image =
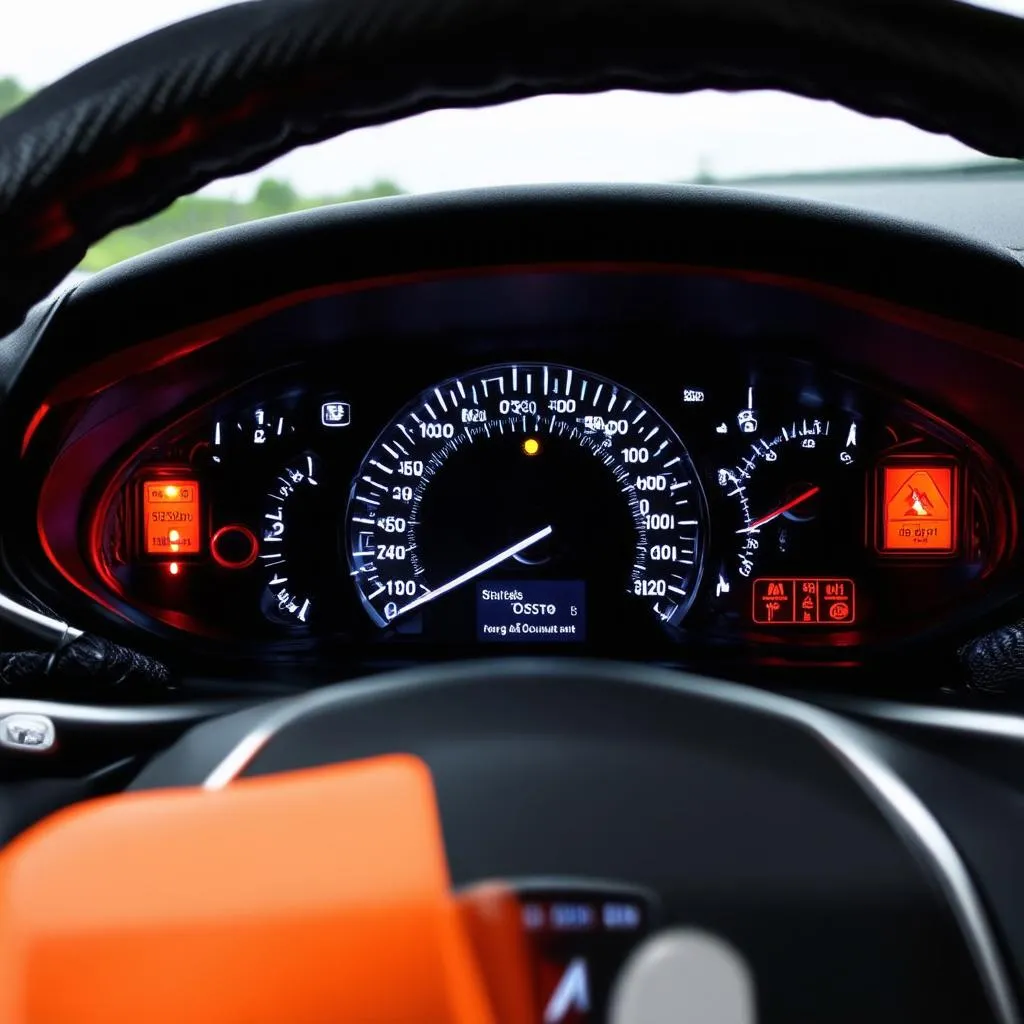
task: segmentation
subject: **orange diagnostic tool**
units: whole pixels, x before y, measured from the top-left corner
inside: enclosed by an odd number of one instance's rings
[[[880,550],[884,552],[939,554],[950,554],[956,550],[956,496],[957,474],[955,464],[912,460],[901,460],[884,465],[882,470]]]
[[[182,479],[147,480],[143,484],[143,498],[144,546],[146,554],[178,557],[199,554],[201,546],[200,488],[197,481]]]
[[[855,586],[853,580],[844,578],[764,578],[754,580],[752,618],[754,623],[760,625],[826,625],[841,626],[853,623],[855,616]]]

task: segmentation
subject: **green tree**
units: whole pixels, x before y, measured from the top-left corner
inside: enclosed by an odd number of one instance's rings
[[[342,203],[402,194],[403,190],[392,180],[380,180],[337,196],[302,197],[289,183],[273,179],[264,179],[249,202],[203,195],[189,196],[178,200],[165,210],[148,220],[117,231],[90,249],[79,268],[86,271],[98,271],[112,264],[163,245],[205,232],[266,217]]]
[[[28,91],[22,87],[18,81],[12,77],[2,77],[0,81],[0,116],[4,115],[28,97]]]
[[[259,206],[266,208],[268,214],[292,212],[298,208],[300,200],[297,192],[288,182],[272,179],[264,179],[259,185],[255,194],[254,202]]]

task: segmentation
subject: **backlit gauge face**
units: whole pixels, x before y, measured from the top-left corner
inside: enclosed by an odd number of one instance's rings
[[[861,424],[847,414],[828,415],[823,409],[818,415],[797,418],[749,440],[747,452],[736,465],[719,471],[717,480],[725,496],[734,501],[738,512],[732,546],[732,568],[742,579],[750,580],[753,623],[760,625],[803,624],[841,626],[854,623],[856,611],[850,565],[843,561],[862,548],[864,540],[865,476],[859,457]]]
[[[693,465],[680,439],[660,415],[635,394],[612,381],[565,366],[534,363],[488,367],[448,381],[424,392],[385,429],[357,471],[350,498],[347,525],[349,565],[367,612],[380,627],[489,641],[572,642],[600,630],[614,631],[633,615],[675,627],[686,614],[700,580],[705,532],[705,501]]]

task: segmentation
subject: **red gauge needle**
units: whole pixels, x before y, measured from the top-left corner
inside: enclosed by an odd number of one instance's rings
[[[754,532],[780,516],[810,499],[820,492],[820,487],[814,486],[773,511],[755,521],[747,527],[736,532],[740,534]]]

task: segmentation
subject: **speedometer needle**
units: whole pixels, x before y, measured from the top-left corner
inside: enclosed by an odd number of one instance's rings
[[[814,486],[768,514],[761,517],[747,527],[737,531],[738,534],[755,532],[765,525],[787,512],[803,503],[816,495],[820,492],[820,487]]]
[[[530,547],[553,533],[553,528],[549,525],[509,547],[499,552],[481,563],[435,589],[424,594],[405,605],[397,611],[390,621],[404,614],[428,603],[459,587]]]

